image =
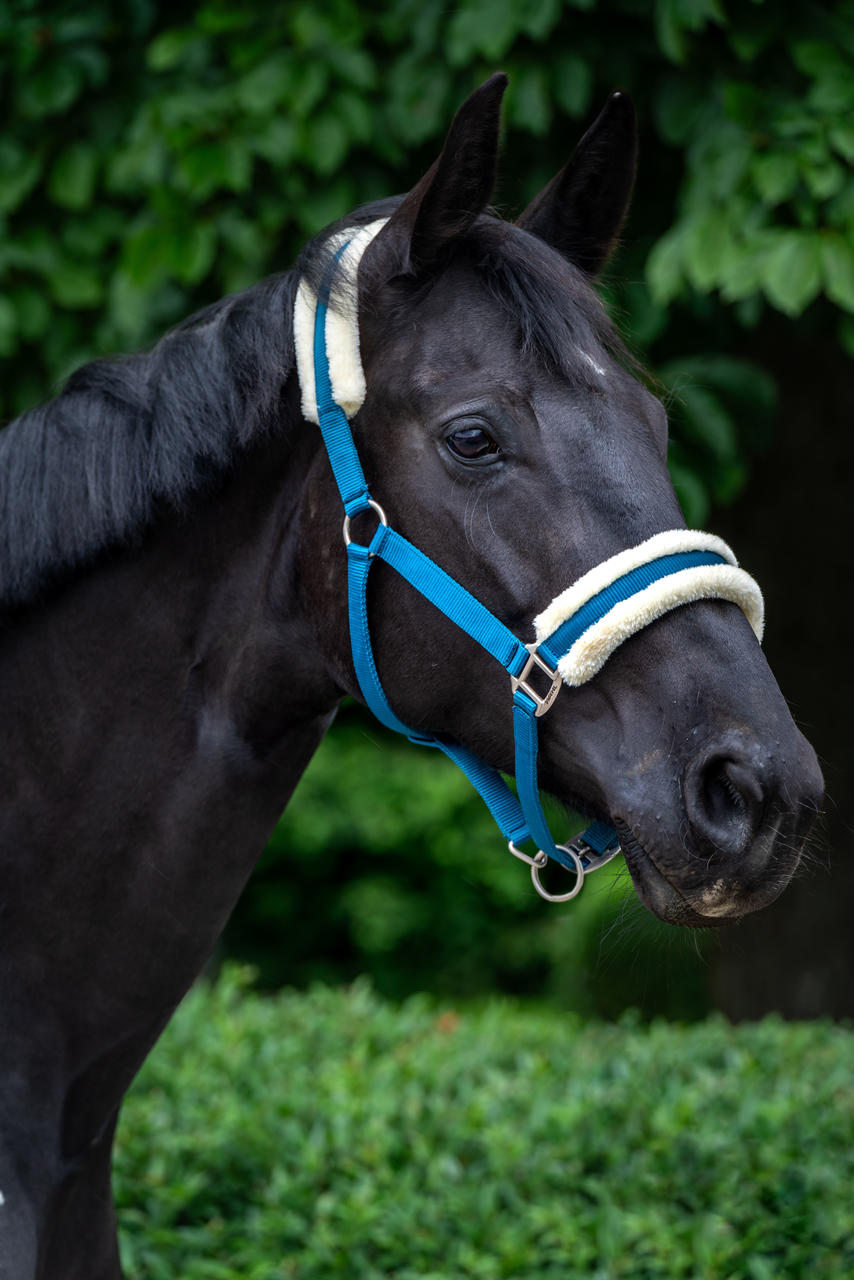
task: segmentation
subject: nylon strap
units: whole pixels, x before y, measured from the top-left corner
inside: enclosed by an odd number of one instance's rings
[[[665,555],[641,565],[623,575],[586,601],[572,616],[565,621],[549,636],[538,644],[538,653],[555,667],[561,658],[568,652],[583,633],[600,620],[616,605],[663,578],[688,568],[728,563],[723,556],[711,551],[691,551]]]

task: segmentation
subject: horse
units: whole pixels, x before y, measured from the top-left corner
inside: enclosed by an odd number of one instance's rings
[[[494,75],[460,107],[438,160],[408,194],[362,208],[312,240],[294,268],[193,315],[145,353],[93,362],[73,374],[53,402],[24,414],[0,433],[0,693],[4,768],[0,780],[0,1017],[0,1275],[5,1280],[114,1280],[122,1275],[110,1188],[111,1143],[123,1095],[183,995],[205,964],[254,863],[344,696],[366,699],[351,647],[340,488],[298,371],[295,312],[301,282],[356,326],[362,402],[345,417],[372,496],[348,510],[349,537],[374,567],[361,604],[371,623],[370,657],[391,713],[417,737],[452,745],[505,774],[517,766],[507,669],[371,547],[387,520],[535,659],[530,630],[544,607],[638,547],[688,534],[666,470],[667,416],[619,339],[592,287],[622,228],[636,169],[636,116],[627,94],[613,94],[562,170],[512,224],[488,209],[496,172],[503,75]],[[709,927],[767,905],[791,878],[824,788],[814,753],[794,725],[737,593],[708,588],[629,627],[589,678],[565,681],[539,726],[536,784],[618,834],[639,896],[654,913],[675,924]],[[368,226],[373,229],[347,289],[323,291],[343,247]],[[538,712],[546,696],[514,657],[510,674]],[[725,553],[702,552],[726,570]]]

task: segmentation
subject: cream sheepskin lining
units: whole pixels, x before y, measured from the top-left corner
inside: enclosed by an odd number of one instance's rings
[[[628,572],[663,556],[694,551],[709,551],[722,556],[728,564],[685,568],[661,579],[614,606],[606,615],[587,629],[559,661],[558,670],[567,684],[575,687],[591,679],[624,641],[659,617],[680,605],[708,598],[725,599],[739,605],[761,642],[764,625],[764,605],[761,592],[754,579],[737,565],[737,560],[728,545],[716,535],[700,531],[685,529],[663,531],[597,565],[554,599],[534,621],[537,644],[542,643],[589,600]]]
[[[666,555],[695,551],[708,551],[720,555],[734,567],[738,563],[731,549],[722,539],[713,534],[687,529],[662,531],[634,547],[629,548],[598,564],[555,598],[534,620],[537,643],[542,642],[555,632],[560,625],[577,612],[580,607],[623,575],[653,560]]]
[[[656,582],[616,605],[601,619],[586,630],[558,663],[558,671],[569,686],[583,685],[596,674],[615,650],[628,638],[666,613],[681,605],[704,599],[717,598],[731,601],[741,608],[760,641],[764,624],[764,607],[761,591],[753,578],[742,569],[731,565],[715,565],[686,568]]]
[[[333,398],[349,419],[356,414],[364,401],[366,389],[360,353],[357,302],[354,288],[359,263],[368,245],[388,220],[380,219],[358,228],[344,230],[329,240],[330,247],[334,249],[349,240],[349,244],[342,254],[326,318],[325,336]],[[302,411],[305,418],[315,423],[319,422],[316,398],[314,359],[314,333],[317,295],[304,279],[299,282],[294,308],[294,336],[298,373],[302,396]]]

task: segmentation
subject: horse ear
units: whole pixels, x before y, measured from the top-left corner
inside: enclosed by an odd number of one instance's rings
[[[637,128],[635,110],[631,99],[626,93],[616,92],[611,95],[601,113],[580,141],[567,164],[533,200],[517,220],[517,225],[542,239],[591,276],[598,274],[610,255],[624,220],[634,183],[637,159]]]
[[[501,101],[507,84],[507,77],[499,71],[469,96],[456,113],[440,156],[398,207],[376,241],[377,254],[391,252],[396,259],[396,271],[423,272],[438,262],[451,242],[467,230],[486,207],[494,189],[497,166]]]

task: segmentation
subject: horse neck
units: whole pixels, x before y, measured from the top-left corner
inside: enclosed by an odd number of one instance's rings
[[[33,1052],[79,1082],[62,1147],[73,1154],[100,1132],[165,1019],[207,958],[257,857],[332,716],[338,692],[317,663],[294,572],[300,499],[317,443],[307,430],[290,445],[271,437],[248,452],[219,492],[157,522],[136,551],[110,555],[69,582],[50,602],[28,611],[0,638],[0,748],[5,762],[0,781],[0,876],[3,904],[0,967],[12,962],[17,980],[0,991],[0,1023],[22,1080]],[[42,1026],[32,1034],[35,1008]]]

